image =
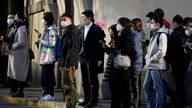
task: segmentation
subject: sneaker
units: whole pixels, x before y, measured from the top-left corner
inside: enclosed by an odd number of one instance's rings
[[[44,96],[39,100],[44,101],[50,101],[54,100],[54,97],[53,97],[49,94]]]
[[[44,96],[40,98],[40,101],[44,101],[45,100],[45,96]]]
[[[14,91],[10,89],[6,92],[5,93],[6,95],[11,96],[16,93],[17,93],[17,90]]]
[[[46,99],[46,100],[51,101],[55,100],[53,99],[55,98],[50,95],[48,95]]]

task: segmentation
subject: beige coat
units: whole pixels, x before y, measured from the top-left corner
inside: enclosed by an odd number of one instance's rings
[[[26,81],[27,76],[29,68],[29,49],[27,43],[27,31],[26,26],[22,26],[20,27],[19,27],[15,35],[14,42],[12,47],[11,52],[9,55],[8,66],[8,71],[7,76],[16,80],[21,81]]]

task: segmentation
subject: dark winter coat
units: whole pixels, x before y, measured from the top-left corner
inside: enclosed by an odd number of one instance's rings
[[[73,25],[74,26],[71,26],[67,27],[65,32],[64,33],[62,37],[62,42],[61,47],[62,53],[60,62],[60,66],[65,67],[75,66],[78,67],[78,59],[79,55],[78,57],[79,51],[79,31],[77,27]]]

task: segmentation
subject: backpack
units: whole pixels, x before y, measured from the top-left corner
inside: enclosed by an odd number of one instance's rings
[[[167,38],[167,46],[168,44],[169,37],[168,34],[165,32],[159,32],[155,34],[159,34],[157,36],[157,43],[159,46],[159,40],[160,36],[162,33],[166,34]]]
[[[57,37],[56,44],[54,50],[55,51],[56,59],[57,60],[60,58],[61,54],[61,46],[62,40],[61,36],[57,35],[55,36]]]

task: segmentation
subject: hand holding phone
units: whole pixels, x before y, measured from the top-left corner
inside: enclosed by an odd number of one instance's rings
[[[41,38],[41,33],[36,29],[33,30],[38,34],[38,38]]]
[[[105,42],[104,42],[101,40],[99,41],[104,49],[108,48],[108,47]]]

